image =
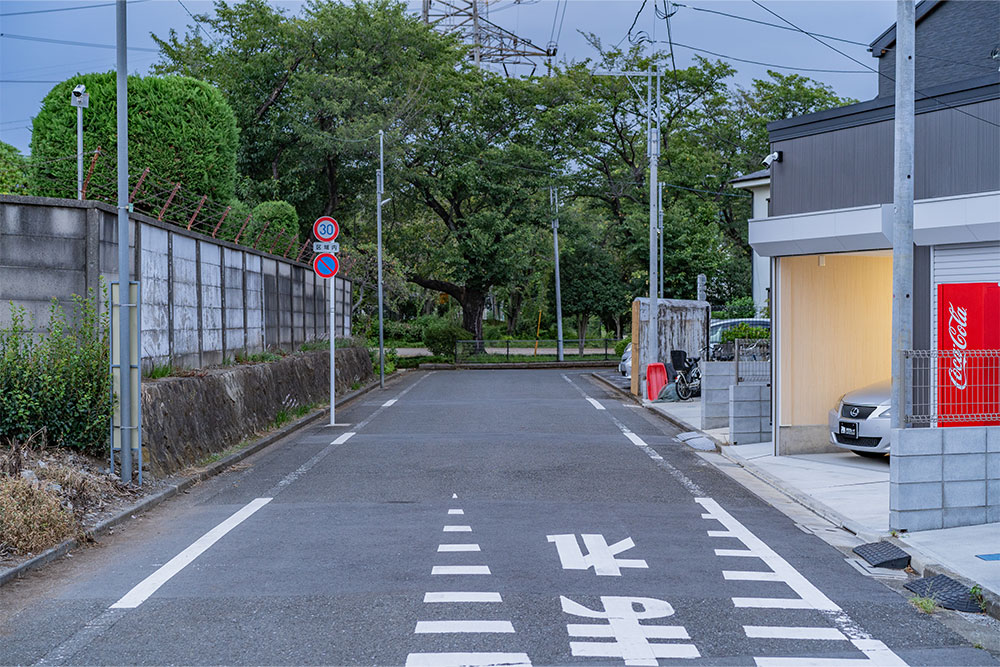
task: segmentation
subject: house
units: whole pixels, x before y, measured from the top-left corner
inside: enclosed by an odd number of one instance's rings
[[[749,223],[749,241],[756,255],[769,258],[774,365],[772,395],[775,453],[779,455],[834,450],[827,413],[844,393],[890,377],[891,363],[893,144],[895,25],[870,44],[880,75],[876,99],[768,124],[771,148],[778,154],[767,173],[752,174],[733,184],[754,192],[754,216]],[[916,7],[913,345],[915,350],[952,349],[938,334],[948,331],[948,306],[941,300],[961,285],[1000,290],[1000,60],[1000,2],[967,0],[925,0]],[[957,458],[941,462],[941,484],[930,501],[909,501],[916,480],[899,476],[907,450],[894,439],[892,460],[895,527],[910,529],[1000,521],[1000,426],[988,419],[977,426],[986,434],[942,427],[939,414],[918,429],[906,429],[905,439],[938,439],[923,456],[969,455],[981,458],[963,460],[978,472],[949,472]],[[971,323],[1000,349],[1000,298],[989,297],[975,314],[983,321]],[[949,496],[948,475],[962,475],[964,499],[959,503],[957,485]],[[921,389],[933,410],[936,390],[929,385]],[[923,379],[936,382],[938,370]]]

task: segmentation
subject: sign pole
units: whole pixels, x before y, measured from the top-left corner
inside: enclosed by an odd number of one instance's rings
[[[330,329],[330,426],[336,426],[335,415],[335,326],[336,302],[336,278],[332,276],[327,283],[329,287],[330,295],[329,299],[330,305],[329,325]]]

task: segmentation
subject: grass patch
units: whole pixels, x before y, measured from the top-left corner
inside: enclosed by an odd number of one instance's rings
[[[49,493],[27,480],[19,477],[0,478],[0,552],[27,553],[37,553],[53,546],[74,535],[79,533],[78,525],[70,511],[64,508],[55,494]]]
[[[299,348],[299,352],[304,352],[320,350],[329,350],[330,348],[329,340],[315,340],[311,341],[308,341],[302,344]]]
[[[422,363],[451,363],[455,360],[453,356],[437,355],[426,355],[414,357],[399,357],[396,363],[397,368],[405,368],[409,369],[416,368]]]
[[[236,353],[236,363],[243,364],[252,364],[276,361],[288,355],[280,349],[279,350],[259,352],[259,353],[246,354]]]
[[[143,376],[150,379],[158,379],[174,375],[175,369],[172,364],[168,363],[163,364],[156,364]]]
[[[920,611],[923,613],[931,614],[938,610],[938,605],[934,597],[914,596],[909,599],[909,602]]]

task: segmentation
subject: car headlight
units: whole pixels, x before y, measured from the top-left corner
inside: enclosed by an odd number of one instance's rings
[[[845,393],[838,398],[836,404],[838,407],[842,405],[845,397],[847,393]]]

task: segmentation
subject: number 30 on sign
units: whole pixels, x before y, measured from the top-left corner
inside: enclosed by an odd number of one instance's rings
[[[334,218],[328,216],[324,216],[319,218],[314,222],[313,233],[317,240],[323,242],[329,242],[335,240],[339,233],[339,226],[337,222]]]

